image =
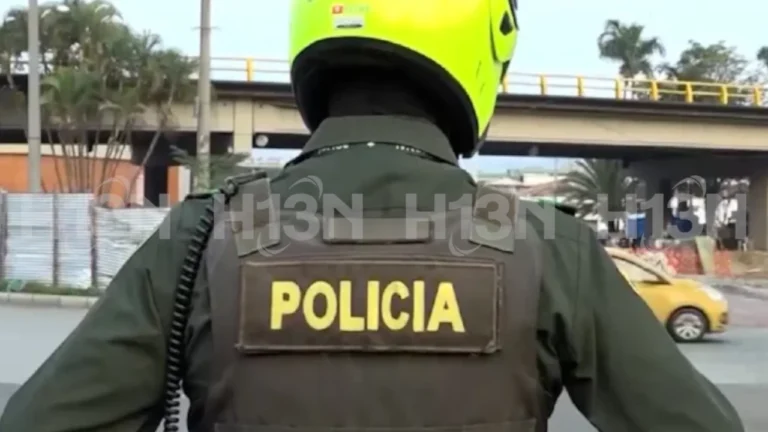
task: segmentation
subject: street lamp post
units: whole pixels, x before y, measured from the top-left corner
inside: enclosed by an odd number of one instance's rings
[[[37,0],[28,0],[28,90],[27,94],[28,112],[27,136],[28,140],[28,188],[30,192],[37,193],[42,191],[41,178],[41,120],[39,63],[40,59],[39,44],[39,16]]]
[[[200,29],[200,40],[198,90],[197,145],[198,171],[195,180],[195,191],[206,191],[210,186],[210,114],[211,92],[210,72],[211,62],[210,44],[211,22],[211,0],[201,0]]]

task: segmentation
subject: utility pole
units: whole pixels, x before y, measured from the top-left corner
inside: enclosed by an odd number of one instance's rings
[[[210,187],[210,128],[211,80],[210,76],[211,60],[210,44],[211,24],[211,0],[201,0],[200,29],[199,75],[198,80],[197,145],[198,173],[195,177],[195,191],[207,191]]]
[[[39,13],[37,0],[28,0],[28,90],[27,94],[28,112],[27,136],[28,140],[28,188],[30,192],[37,193],[42,192],[41,179],[41,120],[39,64],[40,60],[39,43]]]

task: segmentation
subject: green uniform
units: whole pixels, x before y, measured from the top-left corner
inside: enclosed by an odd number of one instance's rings
[[[740,432],[744,430],[736,411],[720,392],[688,362],[644,303],[626,283],[587,226],[557,211],[553,239],[546,239],[547,232],[542,229],[543,280],[540,293],[537,337],[539,377],[551,412],[564,387],[585,417],[601,431]],[[195,228],[209,198],[192,198],[175,207],[160,229],[126,262],[105,293],[77,328],[10,400],[0,421],[2,432],[112,431],[117,432],[153,431],[160,420],[166,348],[177,276]],[[301,157],[273,180],[272,192],[284,196],[303,190],[313,195],[321,183],[323,191],[348,201],[355,194],[363,194],[366,209],[406,207],[406,194],[415,194],[428,211],[435,195],[446,194],[448,202],[475,191],[473,179],[459,167],[445,137],[431,125],[389,117],[336,119],[321,126]],[[193,298],[194,307],[186,334],[187,375],[183,384],[191,402],[190,425],[200,421],[208,392],[212,352],[210,301],[205,278],[201,276]],[[330,143],[360,143],[309,154],[313,146]],[[311,176],[317,181],[296,182]]]

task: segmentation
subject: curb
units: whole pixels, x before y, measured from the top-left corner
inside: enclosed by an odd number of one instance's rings
[[[718,283],[712,284],[714,287],[719,289],[724,292],[729,293],[740,295],[744,297],[747,297],[760,300],[768,300],[768,293],[766,293],[764,289],[755,288],[744,285],[735,285],[731,282],[732,283]]]
[[[89,309],[98,299],[98,297],[40,294],[18,293],[4,292],[6,293],[0,293],[0,305],[4,304],[28,306],[42,306],[73,309]]]
[[[726,293],[734,294],[754,299],[763,300],[768,300],[768,288],[764,288],[766,281],[762,280],[757,281],[746,279],[723,279],[697,275],[683,275],[682,277],[690,278],[709,285]],[[761,286],[760,288],[753,286],[755,285]]]

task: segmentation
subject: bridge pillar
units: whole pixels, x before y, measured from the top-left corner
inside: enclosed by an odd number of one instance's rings
[[[670,213],[669,204],[672,197],[672,183],[671,179],[657,176],[649,176],[644,179],[645,187],[645,199],[650,201],[655,204],[650,208],[645,209],[644,235],[646,239],[652,240],[661,238],[663,236],[670,218]],[[662,212],[655,211],[656,205],[662,205]],[[661,220],[656,220],[656,212],[661,218]]]
[[[753,247],[757,250],[765,251],[768,250],[768,173],[751,175],[747,198],[747,221],[748,225],[747,230],[748,236]]]
[[[254,127],[253,120],[254,116],[253,109],[253,101],[249,100],[235,100],[234,105],[233,143],[233,153],[250,153],[253,147],[253,139]]]
[[[182,199],[192,192],[192,175],[191,171],[188,167],[179,165],[178,168],[178,197]]]

